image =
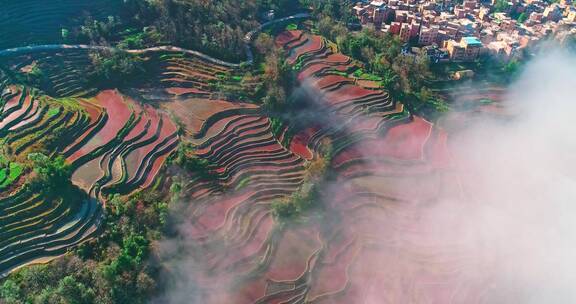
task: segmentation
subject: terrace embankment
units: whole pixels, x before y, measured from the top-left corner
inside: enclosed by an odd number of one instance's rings
[[[436,218],[434,206],[461,192],[453,186],[457,183],[450,171],[446,132],[423,119],[409,114],[399,101],[392,100],[387,92],[378,87],[377,83],[359,78],[353,72],[359,68],[352,60],[325,46],[323,50],[310,46],[311,41],[318,41],[306,34],[285,32],[277,43],[285,48],[299,73],[298,78],[301,85],[309,94],[311,102],[324,109],[330,115],[329,124],[309,126],[300,135],[309,140],[308,148],[314,149],[323,137],[330,137],[334,143],[334,156],[332,162],[334,182],[323,189],[325,220],[321,226],[319,237],[324,245],[317,258],[313,260],[305,292],[295,289],[291,291],[292,298],[284,303],[297,303],[301,299],[308,303],[354,303],[363,301],[368,303],[451,302],[475,303],[479,301],[480,287],[486,277],[472,275],[482,266],[466,260],[474,251],[461,250],[456,241],[443,236],[441,231],[429,230]],[[316,46],[324,44],[315,42]]]
[[[7,262],[0,261],[0,273],[4,274],[29,263],[46,262],[79,244],[98,236],[102,215],[100,203],[106,202],[110,195],[127,194],[154,186],[168,158],[181,141],[181,135],[198,145],[205,141],[211,151],[201,155],[219,168],[218,187],[209,188],[197,187],[208,194],[221,188],[243,187],[250,184],[245,176],[254,175],[254,183],[267,179],[277,171],[279,176],[255,188],[265,188],[270,185],[276,188],[254,196],[278,196],[288,193],[299,184],[301,159],[279,145],[269,133],[269,121],[260,114],[257,106],[210,99],[216,97],[209,91],[216,80],[220,85],[238,86],[233,65],[221,65],[197,55],[163,50],[150,50],[150,61],[158,62],[159,77],[153,79],[160,84],[161,100],[141,98],[137,101],[115,90],[98,91],[85,82],[90,48],[68,48],[40,49],[30,53],[6,55],[3,62],[9,71],[26,75],[35,70],[41,70],[51,96],[67,96],[58,98],[49,97],[37,90],[11,84],[11,79],[1,69],[0,138],[3,142],[3,152],[17,162],[4,163],[0,169],[0,194],[6,197],[6,210],[0,212],[0,227],[11,230],[2,258]],[[23,173],[18,161],[25,162],[31,152],[41,152],[48,155],[63,156],[72,170],[72,183],[92,197],[69,206],[70,201],[56,201],[44,202],[38,198],[30,199],[26,189],[26,182],[32,169],[27,166]],[[231,134],[221,134],[222,121],[235,118],[241,126],[253,120],[258,122],[235,138],[230,138]],[[268,223],[263,229],[264,236],[271,227],[272,219],[265,208],[253,216],[260,223]],[[27,247],[29,237],[33,239],[33,247]],[[247,147],[252,150],[243,154],[239,151]],[[20,221],[24,230],[19,230],[16,220]],[[239,232],[238,238],[247,237],[243,233]],[[68,242],[60,241],[58,237],[67,238]]]
[[[158,72],[145,86],[129,96],[115,90],[95,91],[61,71],[49,72],[55,96],[77,96],[57,99],[41,95],[36,90],[10,85],[6,76],[0,73],[0,139],[16,164],[30,152],[39,151],[63,155],[73,170],[72,182],[91,196],[78,202],[55,200],[46,202],[23,186],[25,177],[12,178],[11,186],[0,190],[0,274],[29,263],[46,261],[98,235],[102,216],[101,208],[94,198],[104,201],[112,194],[126,194],[152,186],[172,152],[178,149],[178,156],[191,168],[182,184],[181,199],[192,203],[181,206],[185,224],[179,227],[186,252],[186,276],[196,283],[195,302],[204,303],[327,303],[389,302],[476,303],[480,289],[476,287],[483,278],[471,276],[481,266],[467,261],[469,254],[444,235],[446,231],[431,229],[438,217],[431,213],[432,207],[458,191],[451,175],[446,133],[432,123],[410,113],[399,100],[393,99],[377,80],[357,76],[360,65],[338,51],[322,37],[301,31],[288,31],[277,36],[276,46],[285,50],[288,62],[293,68],[306,106],[294,110],[281,126],[257,105],[221,92],[231,92],[239,87],[239,68],[183,52],[158,50],[149,56],[158,63]],[[274,215],[274,203],[288,201],[309,182],[310,166],[323,157],[326,141],[331,143],[326,172],[330,173],[319,183],[317,209],[290,222]],[[26,69],[32,65],[85,64],[83,55],[47,51],[40,62],[32,56],[10,63],[10,69]],[[0,182],[4,184],[17,167],[0,167]],[[69,74],[79,75],[82,69],[72,69]],[[172,166],[168,170],[186,171]],[[243,83],[249,88],[258,83]]]
[[[100,189],[104,194],[113,193],[127,194],[141,187],[145,188],[149,186],[168,155],[176,146],[179,140],[177,127],[166,113],[162,113],[148,105],[142,105],[116,91],[109,90],[101,92],[95,97],[84,101],[87,107],[99,112],[106,117],[105,122],[87,130],[71,145],[66,148],[64,152],[75,171],[72,177],[73,182],[96,197],[100,197]]]
[[[182,96],[162,105],[180,117],[186,127],[187,141],[195,147],[189,152],[197,159],[205,160],[211,177],[209,183],[199,176],[185,186],[186,200],[195,200],[178,213],[188,215],[180,229],[187,253],[185,276],[196,282],[195,300],[204,303],[405,303],[418,302],[445,303],[449,302],[476,303],[484,277],[470,275],[481,266],[466,260],[471,254],[443,235],[444,231],[431,229],[437,218],[432,207],[460,192],[450,170],[446,132],[425,119],[410,114],[401,102],[392,98],[377,81],[356,76],[359,65],[333,48],[323,38],[300,31],[288,31],[277,36],[276,45],[285,49],[289,63],[293,66],[307,105],[294,110],[294,119],[288,117],[280,131],[273,134],[270,119],[263,116],[258,108],[250,104]],[[322,156],[323,145],[327,140],[332,143],[330,175],[319,190],[321,209],[303,215],[295,221],[283,221],[271,216],[271,202],[293,195],[306,179],[308,165]],[[310,108],[323,115],[309,115]]]
[[[0,169],[0,231],[2,241],[0,243],[0,276],[4,276],[11,271],[31,263],[45,263],[67,252],[71,248],[92,239],[98,235],[102,220],[102,211],[100,205],[94,200],[82,195],[75,196],[75,199],[51,198],[40,195],[27,183],[31,176],[30,169],[19,163],[27,152],[39,149],[56,149],[59,143],[51,132],[58,134],[65,134],[67,130],[83,127],[87,121],[83,111],[65,104],[58,103],[53,100],[37,96],[34,91],[24,87],[10,86],[5,82],[0,89],[3,93],[0,115],[0,138],[3,142],[3,152],[13,160],[6,168]]]
[[[70,98],[56,99],[41,95],[35,90],[2,82],[2,101],[0,109],[0,139],[3,143],[3,153],[12,160],[6,168],[0,168],[0,232],[2,239],[0,246],[0,275],[5,275],[13,270],[32,263],[45,263],[65,253],[70,249],[98,236],[103,218],[101,203],[95,199],[105,199],[100,192],[125,194],[151,186],[167,157],[179,142],[178,129],[167,114],[148,105],[142,105],[112,90],[100,92],[95,98],[85,99]],[[74,171],[72,181],[92,197],[79,195],[74,199],[51,199],[39,195],[29,185],[32,168],[23,168],[20,163],[27,163],[27,157],[32,151],[65,156],[67,161]]]

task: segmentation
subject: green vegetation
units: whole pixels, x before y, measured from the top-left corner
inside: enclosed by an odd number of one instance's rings
[[[522,13],[518,15],[517,21],[520,23],[524,23],[528,18],[528,15],[524,12],[522,12]]]
[[[278,117],[271,117],[270,119],[271,129],[272,133],[277,137],[279,137],[284,127],[284,122]]]
[[[408,55],[401,52],[402,43],[398,37],[369,30],[365,30],[359,33],[351,33],[341,29],[327,29],[327,34],[335,39],[340,50],[345,54],[363,63],[365,68],[354,71],[356,77],[380,82],[382,86],[390,92],[393,97],[404,102],[413,113],[433,118],[446,111],[449,105],[439,96],[434,94],[428,87],[429,83],[434,79],[435,75],[431,70],[431,66],[428,56],[423,54],[417,55]],[[330,23],[322,19],[317,26],[321,28],[323,22]]]
[[[68,110],[83,111],[84,111],[84,108],[79,104],[77,99],[75,98],[48,98],[44,96],[40,97],[44,102],[52,104],[56,107],[64,106],[63,107]],[[49,111],[53,110],[51,108]]]
[[[47,117],[52,117],[56,115],[60,112],[59,108],[50,108],[47,113],[46,112]]]
[[[344,22],[350,22],[355,20],[351,13],[350,7],[353,5],[353,1],[343,0],[300,0],[301,5],[304,7],[310,8],[315,16],[319,18],[327,16],[336,20]]]
[[[27,75],[29,79],[29,81],[39,81],[44,77],[44,73],[37,64],[33,64],[33,66],[31,70]]]
[[[94,68],[92,74],[88,76],[98,84],[103,87],[114,87],[123,86],[142,77],[145,72],[143,59],[138,56],[119,51],[115,52],[95,52],[90,55],[93,67]]]
[[[284,28],[289,31],[296,30],[298,29],[298,25],[293,23],[289,24]]]
[[[258,0],[236,1],[229,0],[215,1],[192,0],[182,1],[138,0],[126,0],[116,16],[111,16],[104,20],[97,21],[90,15],[84,18],[83,25],[71,31],[74,41],[81,43],[104,44],[116,44],[123,48],[140,48],[153,46],[161,44],[170,44],[200,51],[226,60],[239,61],[245,59],[243,38],[246,33],[256,27],[264,14],[271,9],[275,10],[276,17],[290,14],[298,10],[299,6],[288,0]]]
[[[359,69],[354,72],[354,76],[359,79],[375,81],[379,82],[383,80],[383,78],[370,73],[366,73],[361,69]]]
[[[159,188],[144,192],[138,192],[128,197],[111,196],[106,208],[107,217],[103,226],[104,231],[99,239],[82,245],[76,250],[50,264],[26,267],[14,273],[0,285],[0,302],[13,304],[36,303],[145,303],[156,286],[152,278],[155,270],[150,266],[148,257],[152,241],[157,240],[164,225],[168,207],[166,196]],[[29,175],[23,189],[32,193],[38,193],[48,205],[64,199],[69,206],[77,206],[77,202],[89,199],[87,195],[70,182],[72,170],[63,157],[52,157],[39,153],[29,153],[26,166],[33,167],[33,173]],[[24,165],[10,163],[10,176],[21,175]],[[6,159],[2,156],[2,163],[7,163]]]
[[[179,146],[177,151],[174,156],[170,161],[172,163],[184,169],[188,172],[195,174],[195,176],[206,181],[214,182],[217,178],[216,174],[210,167],[209,162],[205,159],[199,158],[194,152],[194,147],[190,144],[185,143],[181,143]]]
[[[259,83],[257,78],[253,76],[250,72],[244,72],[243,74],[219,73],[215,74],[217,79],[208,81],[211,90],[220,94],[231,100],[236,100],[248,102],[252,100],[259,89],[255,87],[254,83]]]
[[[290,144],[295,132],[283,119],[277,116],[273,116],[269,118],[271,126],[271,131],[275,138],[279,139],[283,135],[281,144],[286,147]]]
[[[35,175],[29,182],[29,186],[30,190],[36,193],[40,193],[49,200],[52,200],[60,196],[64,196],[72,192],[76,192],[70,181],[72,170],[63,157],[51,158],[41,153],[29,153],[28,158],[32,164]],[[74,199],[73,197],[69,197],[70,199]]]
[[[296,218],[302,215],[306,211],[315,206],[315,205],[319,199],[319,190],[315,184],[309,182],[304,184],[296,191],[292,195],[287,198],[275,201],[272,204],[273,213],[275,217],[283,221]]]
[[[27,267],[16,272],[6,279],[0,287],[0,298],[7,303],[15,304],[26,303],[146,303],[148,297],[154,292],[157,285],[153,278],[156,269],[150,264],[149,256],[152,242],[158,239],[166,218],[168,205],[161,191],[155,189],[148,191],[135,193],[129,197],[113,197],[107,207],[108,216],[102,237],[95,241],[83,245],[74,252],[50,264]]]
[[[40,66],[37,62],[34,62],[28,66],[21,69],[20,72],[22,73],[16,73],[15,75],[18,82],[29,85],[33,87],[39,87],[44,84],[46,80],[46,76],[44,72]]]
[[[311,209],[320,207],[320,190],[323,184],[330,178],[331,174],[329,168],[333,155],[333,145],[327,138],[321,144],[316,158],[307,163],[306,168],[306,174],[304,182],[297,191],[293,193],[289,197],[277,200],[272,203],[272,211],[275,217],[281,221],[285,221],[297,219],[302,216]]]
[[[278,112],[282,112],[287,106],[288,93],[292,90],[295,85],[295,74],[290,66],[286,62],[285,55],[281,50],[273,48],[273,50],[265,57],[264,76],[263,74],[264,85],[260,94],[262,103],[264,107],[269,113]]]
[[[441,99],[430,90],[426,87],[422,87],[420,91],[412,95],[406,96],[411,102],[411,104],[415,112],[420,113],[428,113],[428,116],[438,115],[447,112],[449,108],[448,104],[442,99]]]
[[[61,31],[61,36],[64,41],[67,41],[68,40],[70,35],[70,31],[68,29],[62,28]]]
[[[182,181],[191,182],[206,181],[216,188],[221,177],[208,160],[196,155],[193,145],[183,142],[167,162],[179,170],[170,184],[158,181],[153,188],[126,196],[112,195],[107,197],[106,212],[101,236],[50,264],[23,268],[4,280],[0,287],[0,303],[145,303],[157,288],[158,267],[150,253],[165,231],[169,203],[177,200],[186,188]],[[127,13],[98,22],[89,16],[79,29],[62,29],[62,39],[98,44],[114,44],[123,49],[142,48],[162,43],[170,43],[197,50],[228,60],[243,60],[242,40],[247,31],[254,28],[264,12],[274,8],[280,16],[298,9],[290,0],[211,1],[195,0],[183,1],[126,0]],[[354,71],[334,72],[346,76],[351,72],[357,78],[378,82],[396,98],[407,104],[412,112],[430,117],[448,110],[447,104],[430,88],[435,76],[427,56],[402,54],[402,41],[395,37],[370,30],[354,33],[347,31],[346,22],[353,22],[348,2],[333,0],[300,0],[319,18],[313,30],[333,40],[342,52],[364,64]],[[236,98],[259,100],[270,119],[271,132],[278,138],[284,131],[282,144],[286,146],[294,134],[291,123],[284,120],[296,107],[294,102],[295,71],[301,68],[299,62],[292,67],[286,64],[286,54],[275,47],[273,36],[263,32],[253,44],[257,50],[256,61],[261,70],[249,70],[245,67],[231,72],[213,72],[217,79],[210,83],[211,88],[224,95],[230,94]],[[41,195],[49,201],[61,199],[71,202],[90,198],[71,183],[72,170],[63,157],[50,154],[45,146],[54,144],[62,134],[61,129],[54,129],[29,150],[36,153],[22,154],[27,160],[14,162],[0,156],[0,191],[26,175],[25,189]],[[325,139],[312,160],[306,162],[304,181],[297,191],[285,198],[272,202],[272,212],[279,221],[298,220],[311,210],[322,207],[320,199],[323,187],[331,177],[330,166],[334,151],[331,141]],[[88,76],[102,88],[126,86],[144,76],[146,69],[146,59],[127,52],[91,52],[92,71]],[[46,115],[52,117],[70,109],[79,110],[76,99],[40,99],[49,104]],[[32,64],[24,81],[31,83],[40,82],[46,77],[40,65]],[[516,74],[521,67],[515,60],[499,66],[502,74]],[[241,190],[251,182],[250,177],[245,177],[237,183],[234,190]],[[298,24],[289,24],[286,29],[298,29]],[[129,129],[122,129],[117,136],[126,135]]]
[[[122,49],[140,49],[145,48],[146,44],[145,40],[147,36],[144,32],[138,32],[129,35],[123,38],[123,40],[119,42],[117,46]]]
[[[10,162],[8,166],[0,169],[0,190],[2,190],[14,183],[22,174],[24,169],[23,165],[19,163],[14,162]]]
[[[521,60],[522,56],[517,59],[512,59],[509,61],[502,61],[497,58],[490,56],[486,56],[475,62],[463,63],[453,63],[455,62],[434,65],[432,71],[435,76],[439,79],[446,79],[450,77],[450,75],[457,71],[464,70],[473,70],[475,74],[474,78],[477,80],[482,80],[499,84],[507,84],[516,79],[522,70],[525,61]]]

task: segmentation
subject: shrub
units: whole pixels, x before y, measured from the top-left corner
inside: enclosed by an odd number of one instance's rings
[[[71,194],[74,192],[70,180],[72,172],[70,166],[66,163],[64,158],[60,156],[55,158],[51,158],[41,153],[30,153],[28,158],[32,163],[34,169],[35,177],[31,180],[29,185],[33,190],[41,193],[50,200],[58,196],[64,197]]]
[[[0,170],[0,181],[4,181],[0,184],[0,189],[3,189],[9,186],[21,176],[23,171],[23,167],[20,163],[11,162],[8,167],[2,170]]]
[[[120,51],[114,51],[112,52],[96,52],[91,54],[90,56],[93,68],[92,72],[89,76],[96,82],[105,87],[116,87],[123,86],[140,77],[145,73],[144,63],[143,59],[138,56]]]
[[[319,199],[319,192],[317,184],[308,182],[303,184],[300,188],[289,197],[284,199],[277,200],[272,203],[272,210],[273,214],[277,219],[282,220],[294,219],[302,215],[306,211],[316,206]]]
[[[208,160],[199,157],[193,153],[193,148],[189,145],[183,143],[179,147],[177,151],[176,155],[173,161],[175,165],[177,165],[182,168],[189,172],[194,174],[203,179],[209,181],[214,181],[218,178],[214,171],[210,168],[210,164]]]
[[[297,30],[298,29],[298,25],[294,23],[290,23],[292,24],[288,24],[285,29],[289,31],[293,30]]]
[[[141,49],[145,47],[145,42],[146,34],[142,32],[138,33],[132,34],[124,38],[117,46],[122,49]]]

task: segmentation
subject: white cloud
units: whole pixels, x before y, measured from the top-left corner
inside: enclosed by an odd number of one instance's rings
[[[464,188],[463,204],[467,204],[466,211],[462,214],[470,244],[482,243],[485,252],[479,252],[477,257],[491,255],[495,264],[493,290],[487,294],[486,303],[576,303],[576,118],[576,59],[564,53],[556,52],[540,57],[530,64],[519,80],[511,88],[505,104],[514,117],[506,122],[486,120],[477,123],[450,140],[457,171]]]

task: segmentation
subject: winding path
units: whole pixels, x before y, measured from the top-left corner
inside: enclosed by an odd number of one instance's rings
[[[180,52],[192,55],[219,65],[236,68],[242,64],[253,65],[253,54],[250,45],[255,37],[266,27],[279,23],[300,19],[305,19],[310,17],[310,13],[301,13],[267,22],[261,25],[257,28],[247,33],[244,38],[247,60],[242,63],[232,63],[215,58],[200,52],[173,46],[160,46],[142,49],[126,50],[108,46],[88,45],[80,44],[76,45],[60,44],[37,45],[13,48],[0,50],[0,57],[5,56],[12,56],[22,54],[45,51],[72,50],[91,50],[114,51],[121,51],[133,54],[143,54],[151,52],[165,51]]]
[[[199,52],[178,47],[172,46],[161,46],[142,49],[126,50],[108,46],[88,45],[83,45],[52,44],[48,45],[37,45],[0,50],[0,56],[11,56],[21,54],[44,51],[61,50],[91,50],[114,51],[121,51],[133,54],[142,54],[150,52],[165,51],[181,52],[193,55],[220,65],[235,67],[239,66],[239,64],[232,63],[220,60]]]

